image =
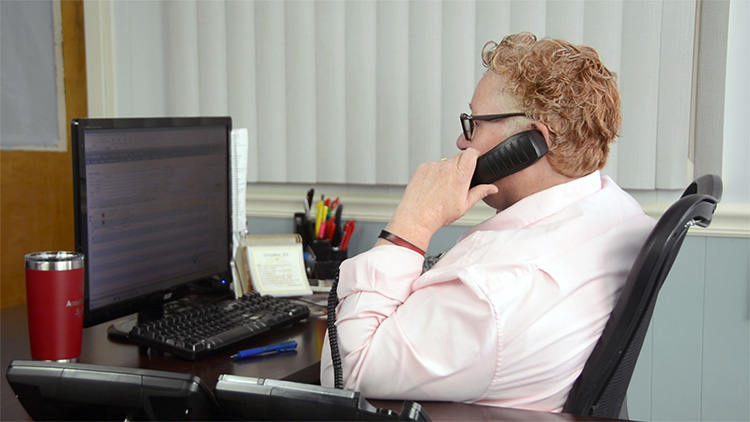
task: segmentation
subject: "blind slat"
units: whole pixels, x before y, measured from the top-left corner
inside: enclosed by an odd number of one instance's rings
[[[536,0],[530,1],[512,0],[510,10],[510,22],[509,33],[530,32],[535,34],[540,37],[546,35],[546,30],[547,2]],[[503,37],[508,34],[502,34]]]
[[[409,175],[411,175],[422,162],[439,159],[440,143],[440,118],[442,98],[441,92],[442,68],[440,37],[442,17],[442,8],[438,2],[410,2],[409,41],[409,138],[408,142],[409,160]]]
[[[441,134],[441,150],[434,153],[445,157],[451,157],[457,153],[456,140],[461,132],[459,114],[465,112],[470,113],[467,103],[470,102],[476,82],[474,78],[474,67],[465,65],[479,61],[479,48],[475,44],[474,33],[465,29],[475,27],[475,8],[472,3],[452,2],[447,2],[443,4],[442,59],[442,106],[440,122]]]
[[[252,2],[227,2],[226,7],[227,58],[227,80],[228,90],[227,97],[229,112],[232,116],[233,128],[248,128],[248,162],[247,169],[249,182],[259,182],[257,161],[258,157],[257,109],[256,104],[257,93],[255,86],[256,77],[255,44],[255,35],[254,26],[247,23],[255,21],[254,8]]]
[[[325,183],[339,183],[346,182],[346,127],[351,123],[346,120],[345,81],[345,42],[346,38],[344,2],[316,2],[316,22],[315,41],[316,63],[316,110],[317,122],[316,133],[317,181]]]
[[[585,4],[583,0],[573,0],[564,2],[554,1],[548,3],[546,17],[546,28],[545,35],[554,38],[564,39],[575,44],[583,44],[585,25],[584,16],[585,18],[584,8]]]
[[[346,21],[345,64],[346,68],[345,83],[346,119],[346,181],[351,183],[374,184],[376,179],[375,163],[376,159],[376,87],[375,83],[376,73],[376,11],[375,2],[348,2],[346,6]]]
[[[198,53],[198,44],[196,27],[197,21],[196,5],[195,1],[186,1],[182,2],[163,2],[164,9],[165,31],[164,30],[167,69],[166,76],[166,95],[168,115],[200,115],[200,107]]]
[[[227,55],[227,41],[225,28],[226,24],[226,11],[224,2],[197,2],[197,34],[199,89],[199,101],[200,115],[228,115]]]
[[[690,132],[690,111],[691,91],[685,88],[691,86],[693,74],[692,69],[693,44],[684,42],[684,40],[694,40],[694,26],[696,5],[694,1],[663,2],[661,41],[661,49],[669,54],[662,54],[659,69],[659,87],[658,110],[659,125],[657,129],[656,174],[655,187],[661,189],[682,189],[690,181],[687,173]]]
[[[648,2],[625,2],[623,6],[623,32],[620,87],[623,121],[630,123],[623,126],[622,134],[618,146],[619,169],[629,168],[628,172],[618,172],[617,180],[627,186],[638,189],[652,189],[655,181],[655,170],[656,146],[658,83],[660,44],[661,2],[650,1]]]
[[[315,29],[315,11],[313,2],[303,2],[295,7],[285,7],[285,28],[286,44],[296,46],[293,50],[285,47],[284,51],[286,56],[284,68],[286,76],[285,83],[286,96],[287,158],[287,181],[303,183],[316,178],[316,165],[317,157],[315,144],[316,124],[317,116],[315,112],[315,39],[309,36]]]
[[[722,168],[725,94],[726,82],[727,44],[729,13],[729,2],[710,2],[702,1],[700,5],[700,29],[699,46],[701,53],[697,62],[697,94],[695,136],[695,174],[715,173],[720,175]]]
[[[402,118],[408,115],[409,62],[405,60],[409,55],[408,31],[409,15],[409,2],[377,2],[377,40],[376,44],[377,82],[376,116],[377,184],[402,184],[409,179],[408,166],[409,120]]]
[[[166,86],[164,82],[167,78],[167,69],[165,57],[165,38],[161,36],[155,37],[147,31],[138,30],[144,26],[148,28],[161,28],[164,24],[162,4],[157,2],[113,2],[111,5],[115,28],[125,28],[129,37],[112,36],[114,44],[106,53],[112,64],[117,66],[117,73],[105,79],[112,80],[115,94],[110,96],[115,98],[107,98],[107,103],[111,102],[115,105],[109,114],[105,112],[100,116],[145,117],[164,115],[167,105]],[[134,22],[126,18],[134,16],[139,18]]]
[[[287,148],[286,113],[285,40],[284,2],[255,2],[256,52],[256,64],[257,114],[258,158],[257,165],[260,180],[272,182],[287,182]]]
[[[487,70],[481,63],[480,54],[482,47],[489,41],[499,42],[504,36],[511,33],[510,26],[510,2],[504,1],[500,2],[488,1],[481,1],[476,3],[475,46],[474,56],[470,62],[474,69],[475,81],[478,81]],[[468,95],[473,94],[473,86],[471,90]]]
[[[601,59],[611,71],[615,72],[618,77],[618,87],[621,87],[620,61],[622,54],[622,13],[623,1],[612,1],[603,2],[586,2],[584,9],[584,22],[583,43],[595,47]],[[618,149],[619,141],[617,140],[611,144],[609,158],[602,173],[612,177],[617,181],[618,167]]]

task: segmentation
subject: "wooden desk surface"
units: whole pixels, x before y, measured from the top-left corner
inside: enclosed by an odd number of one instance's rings
[[[311,383],[319,383],[319,363],[326,327],[325,319],[310,318],[286,329],[263,335],[241,346],[248,348],[273,344],[296,339],[298,346],[296,352],[239,360],[229,358],[241,348],[233,349],[196,361],[185,360],[150,349],[147,353],[140,353],[138,346],[126,342],[109,339],[107,333],[108,323],[84,329],[79,363],[161,370],[198,375],[209,387],[214,388],[220,374],[228,374]],[[31,359],[28,331],[26,305],[1,309],[1,338],[2,386],[0,420],[30,420],[6,380],[6,373],[11,361],[20,359],[27,360]]]
[[[212,390],[221,374],[278,379],[307,383],[318,383],[320,358],[326,327],[325,319],[311,318],[287,329],[264,335],[243,346],[252,347],[272,344],[295,339],[299,344],[296,352],[238,361],[229,358],[237,350],[231,350],[197,361],[182,360],[156,351],[141,353],[138,346],[107,338],[108,323],[84,329],[80,363],[161,370],[198,375]],[[0,314],[1,329],[0,334],[2,371],[0,421],[27,421],[31,419],[16,398],[6,379],[6,373],[11,361],[30,359],[26,305],[4,308]],[[434,421],[484,420],[533,421],[587,421],[596,419],[572,415],[444,402],[419,402]],[[375,406],[400,411],[403,402],[394,401],[368,400]]]

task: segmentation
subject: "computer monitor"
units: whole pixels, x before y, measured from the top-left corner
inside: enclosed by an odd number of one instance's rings
[[[75,236],[76,250],[85,254],[84,327],[90,326],[135,313],[143,320],[163,316],[163,303],[180,298],[190,292],[189,286],[202,282],[206,286],[231,285],[230,254],[231,222],[230,149],[231,117],[186,117],[182,118],[142,118],[76,119],[71,124],[73,153]]]
[[[139,420],[168,421],[191,420],[202,421],[227,419],[222,413],[212,393],[203,381],[197,376],[155,370],[124,368],[97,365],[36,361],[12,361],[7,371],[7,380],[24,408],[34,420],[99,420]]]

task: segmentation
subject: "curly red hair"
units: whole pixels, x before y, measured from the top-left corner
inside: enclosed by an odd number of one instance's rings
[[[570,177],[581,177],[605,166],[609,151],[609,144],[614,141],[621,127],[620,97],[615,74],[606,68],[593,48],[586,46],[574,45],[566,41],[547,38],[539,40],[531,33],[522,33],[505,37],[499,44],[491,41],[486,44],[481,52],[484,65],[504,78],[508,92],[517,100],[522,111],[535,117],[550,129],[552,141],[548,154],[549,163],[559,172]]]

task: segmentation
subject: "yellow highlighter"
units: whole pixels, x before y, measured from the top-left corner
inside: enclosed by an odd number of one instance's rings
[[[324,202],[323,201],[319,201],[316,205],[316,211],[315,234],[315,238],[317,239],[319,235],[320,229],[320,227],[325,216],[323,210],[324,206]]]
[[[328,206],[324,205],[323,204],[322,210],[322,214],[320,220],[319,230],[317,234],[317,238],[320,239],[324,238],[326,224],[328,212]]]

